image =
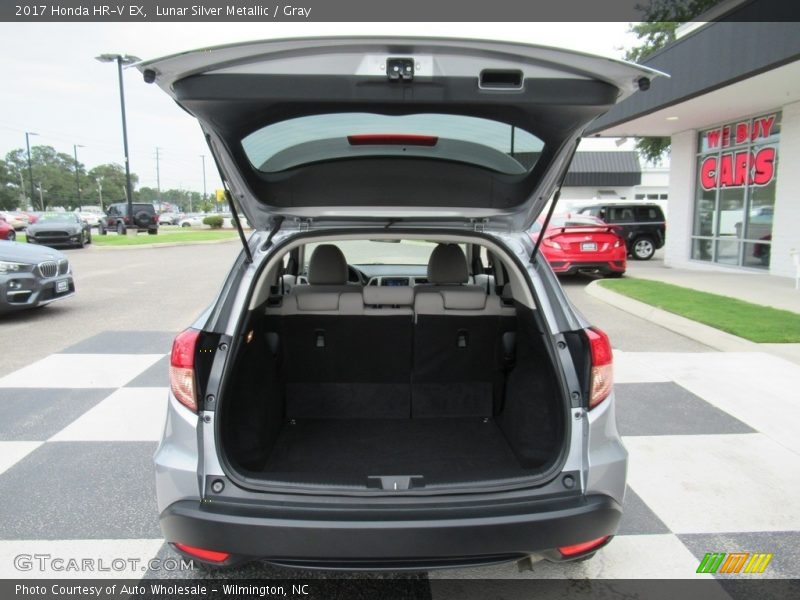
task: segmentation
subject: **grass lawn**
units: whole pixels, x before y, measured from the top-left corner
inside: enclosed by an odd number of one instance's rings
[[[156,236],[141,232],[135,236],[127,236],[109,235],[103,236],[92,234],[92,243],[101,246],[120,246],[147,245],[157,243],[176,243],[218,240],[235,238],[239,234],[234,230],[198,230],[190,231],[159,232]]]
[[[694,290],[661,282],[641,279],[624,279],[620,280],[602,280],[599,285],[618,293],[746,339],[760,343],[800,343],[800,314],[746,302],[728,297]]]
[[[208,229],[188,231],[177,229],[173,231],[161,231],[156,235],[150,235],[146,233],[140,233],[135,236],[119,236],[113,233],[102,237],[93,230],[92,237],[92,244],[99,246],[128,246],[149,245],[157,243],[173,243],[207,241],[236,238],[239,234],[234,230],[212,230]],[[17,232],[17,242],[26,242],[24,233]]]

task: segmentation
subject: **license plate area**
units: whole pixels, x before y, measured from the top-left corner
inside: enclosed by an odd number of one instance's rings
[[[595,242],[585,242],[581,243],[581,250],[584,251],[596,251],[597,249],[597,243]]]
[[[60,280],[62,281],[58,281],[57,280],[55,289],[56,293],[63,293],[68,291],[69,289],[69,281],[67,280]]]

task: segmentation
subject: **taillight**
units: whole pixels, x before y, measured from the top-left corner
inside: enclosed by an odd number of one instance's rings
[[[568,546],[559,547],[558,550],[560,554],[565,557],[572,557],[587,553],[601,546],[607,542],[610,536],[604,536],[589,541]]]
[[[552,247],[557,249],[561,249],[563,247],[559,243],[548,238],[545,238],[542,243],[546,246]]]
[[[196,346],[200,331],[193,329],[187,329],[178,335],[174,340],[170,360],[170,383],[171,391],[179,402],[194,412],[197,412],[197,405],[195,384],[194,361]]]
[[[205,549],[184,544],[176,543],[173,545],[178,549],[189,555],[205,561],[220,563],[224,562],[230,557],[229,553]]]
[[[591,369],[589,403],[589,409],[594,408],[609,396],[613,383],[613,355],[610,341],[607,335],[602,330],[595,328],[589,328],[585,330],[589,342],[591,355]]]

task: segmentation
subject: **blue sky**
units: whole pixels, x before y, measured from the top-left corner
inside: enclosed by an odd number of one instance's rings
[[[31,144],[47,144],[72,155],[73,144],[79,144],[78,157],[88,168],[104,162],[123,162],[116,68],[113,64],[102,64],[92,59],[100,53],[115,52],[132,54],[145,59],[211,45],[277,37],[333,35],[410,35],[466,37],[508,40],[563,47],[618,58],[622,48],[636,42],[623,23],[286,23],[262,23],[158,23],[136,24],[96,23],[0,23],[0,70],[4,75],[4,85],[0,87],[0,156],[25,145],[24,131],[38,132]],[[155,147],[161,147],[161,188],[203,189],[201,154],[208,154],[197,124],[157,87],[143,83],[138,71],[128,70],[124,74],[128,120],[131,169],[140,176],[140,186],[156,186]],[[206,158],[207,188],[212,191],[219,183],[213,163]],[[591,140],[581,149],[617,149],[610,140]]]

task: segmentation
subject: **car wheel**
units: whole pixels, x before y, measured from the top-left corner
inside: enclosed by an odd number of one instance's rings
[[[91,244],[92,243],[92,239],[91,230],[90,230],[86,232],[87,240],[87,244]]]
[[[651,239],[646,237],[640,237],[635,240],[632,249],[632,256],[637,260],[647,260],[651,259],[655,252],[655,245]]]
[[[16,235],[15,231],[11,230],[13,231],[9,231],[6,240],[12,242],[16,240]]]
[[[605,277],[612,278],[621,278],[623,277],[625,272],[619,272],[613,271],[606,274]]]
[[[181,224],[181,227],[186,228],[192,227],[191,226],[191,224],[186,222]]]
[[[98,234],[102,236],[108,235],[106,229],[102,226],[98,225]]]
[[[125,228],[124,224],[120,222],[120,223],[117,224],[117,228],[116,228],[118,236],[119,235],[125,235]]]

